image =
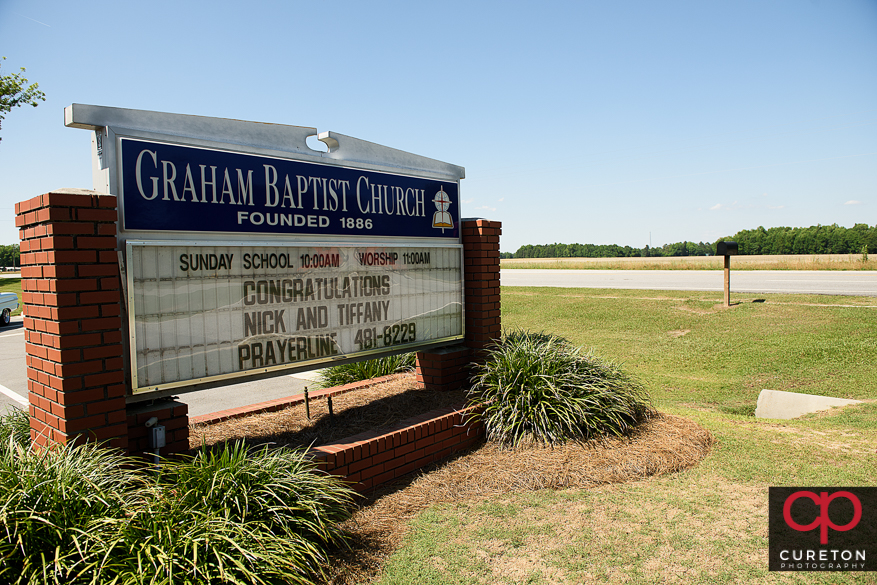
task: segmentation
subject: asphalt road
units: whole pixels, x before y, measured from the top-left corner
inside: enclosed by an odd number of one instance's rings
[[[313,380],[319,375],[316,371],[280,376],[274,378],[252,382],[231,385],[220,388],[186,393],[180,395],[181,400],[189,405],[189,416],[208,414],[241,406],[285,397],[301,393],[305,386],[313,386]],[[23,320],[19,315],[6,327],[0,328],[0,413],[5,412],[8,407],[27,407],[28,397]]]
[[[25,356],[25,348],[23,318],[19,316],[12,318],[10,325],[0,328],[0,413],[5,413],[8,407],[17,406],[25,409],[28,402],[27,379]]]
[[[501,271],[501,285],[506,286],[536,286],[582,288],[705,291],[724,292],[723,271],[689,270],[680,271],[666,270],[562,270],[507,269]],[[736,271],[732,268],[730,278],[731,293],[769,293],[871,296],[877,297],[877,271]]]
[[[550,270],[509,269],[501,271],[501,281],[504,286],[534,286],[658,290],[723,291],[723,275],[722,271],[580,270]],[[731,271],[732,301],[734,293],[788,293],[865,296],[877,297],[877,271]],[[301,373],[181,395],[182,400],[188,404],[191,417],[301,393],[305,385],[313,384],[314,373]],[[0,329],[0,413],[7,407],[27,405],[27,386],[22,319],[19,315],[9,326]]]

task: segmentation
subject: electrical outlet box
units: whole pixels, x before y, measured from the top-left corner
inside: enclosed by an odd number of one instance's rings
[[[165,426],[161,425],[157,425],[151,428],[151,448],[156,449],[163,448],[166,444]]]

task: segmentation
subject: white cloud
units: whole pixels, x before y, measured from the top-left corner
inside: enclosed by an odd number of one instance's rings
[[[481,205],[483,206],[476,207],[473,209],[480,210],[484,209],[482,210],[496,211],[496,208],[494,207],[490,207],[486,205]]]
[[[505,197],[501,197],[503,198],[499,198],[498,201],[500,202],[504,201]]]
[[[844,205],[861,205],[862,203],[861,201],[855,200],[850,200],[846,202],[845,201]]]
[[[465,204],[471,203],[475,200],[473,199],[470,199],[466,200],[462,200],[462,203],[467,203]]]
[[[741,205],[738,200],[730,204],[726,204],[718,203],[708,209],[713,211],[722,210],[737,210],[747,208],[752,208],[757,206],[751,205]]]

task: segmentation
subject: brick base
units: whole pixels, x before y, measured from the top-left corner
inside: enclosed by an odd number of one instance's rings
[[[467,346],[457,345],[426,352],[418,352],[416,363],[416,382],[418,387],[423,388],[442,391],[459,389],[465,385],[468,377],[468,366],[470,362],[471,351]]]
[[[151,457],[152,453],[149,439],[151,431],[144,425],[151,417],[158,417],[158,425],[164,425],[166,434],[166,446],[160,449],[160,454],[164,456],[188,452],[189,442],[188,405],[172,399],[156,401],[152,403],[128,405],[127,413],[128,453],[136,457]]]
[[[416,417],[402,421],[390,430],[379,433],[372,431],[361,433],[341,440],[336,443],[315,448],[311,451],[322,470],[345,478],[358,492],[365,492],[472,446],[481,441],[484,435],[483,423],[470,420],[473,408],[460,406],[437,409]]]

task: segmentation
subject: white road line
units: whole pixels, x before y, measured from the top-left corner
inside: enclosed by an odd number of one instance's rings
[[[9,389],[4,386],[0,385],[0,392],[15,400],[24,406],[29,406],[29,401],[28,399]]]
[[[807,282],[805,283],[821,282],[821,279],[812,278],[814,279],[766,279],[765,282]],[[831,280],[830,283],[835,284],[839,284],[841,283],[846,284],[850,283],[855,284],[866,284],[877,283],[877,280],[871,280],[863,279],[861,280]]]
[[[824,289],[808,289],[805,291],[796,292],[783,289],[758,288],[756,291],[744,284],[738,289],[731,288],[731,292],[742,292],[750,294],[772,293],[783,294],[822,294],[838,296],[868,296],[866,295],[858,295],[854,293],[843,293],[843,295],[839,295],[836,290]]]

